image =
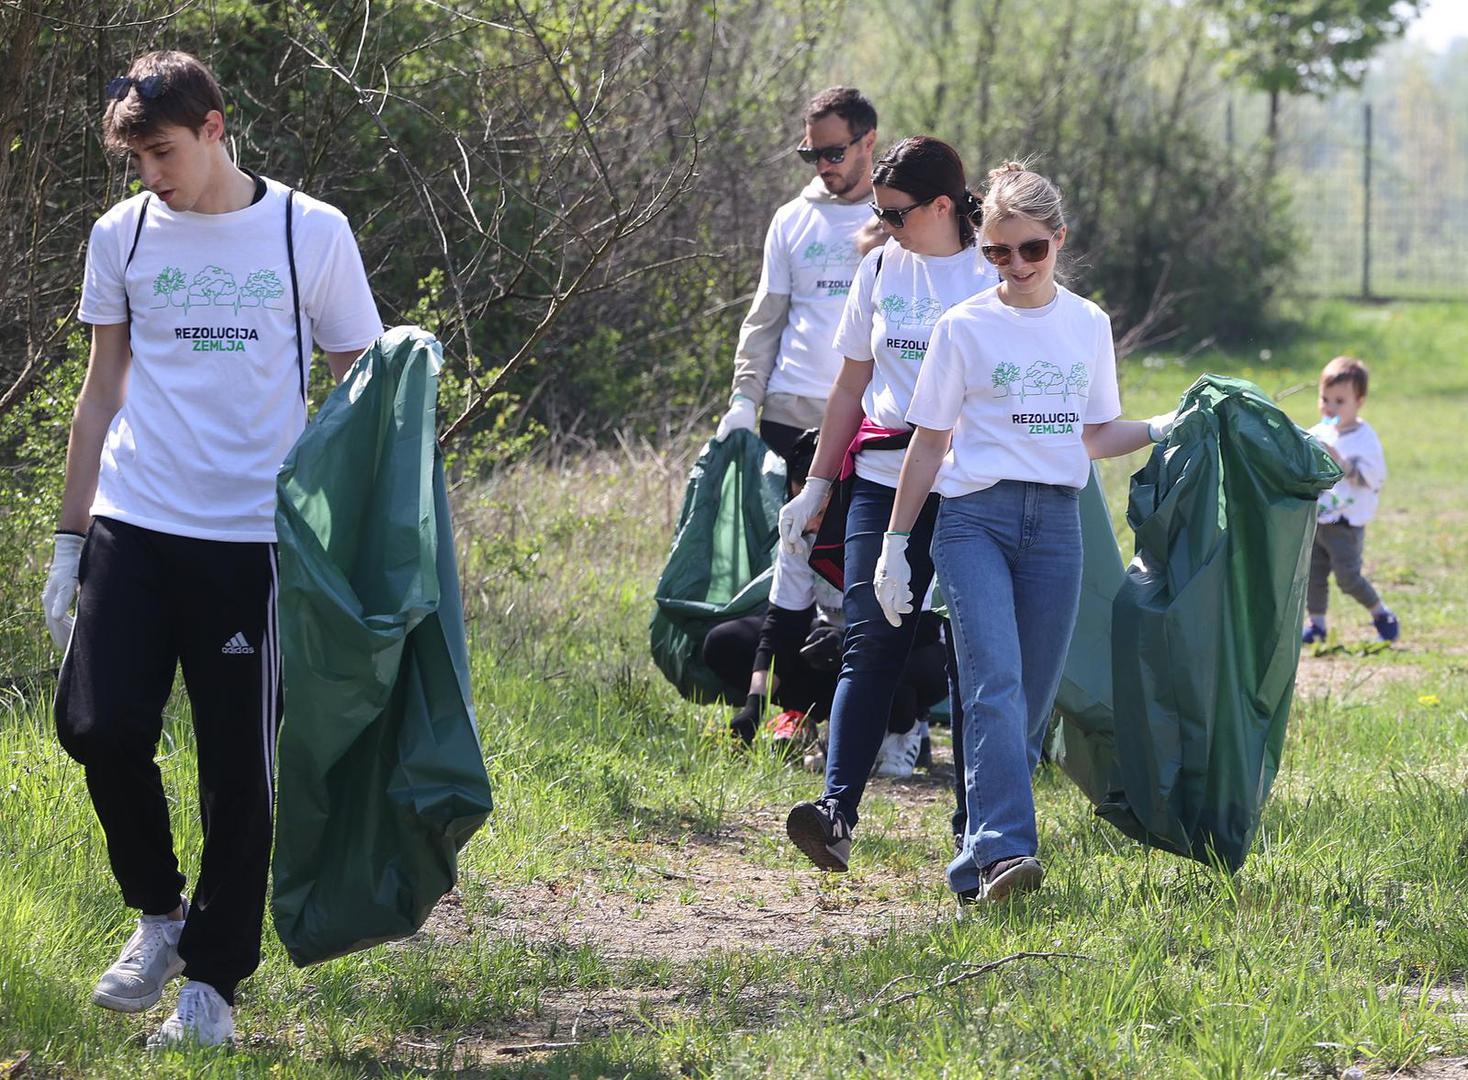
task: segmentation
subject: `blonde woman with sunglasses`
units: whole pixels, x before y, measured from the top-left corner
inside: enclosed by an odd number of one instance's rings
[[[1099,307],[1055,282],[1056,261],[1068,235],[1061,194],[1051,181],[1013,161],[993,170],[983,206],[981,252],[999,270],[1000,284],[950,309],[938,321],[905,418],[914,428],[875,573],[876,597],[890,623],[910,617],[918,567],[929,561],[916,553],[916,526],[932,491],[942,496],[931,544],[931,560],[949,607],[962,700],[967,829],[946,878],[962,902],[994,902],[1041,884],[1031,776],[1036,767],[1078,609],[1082,560],[1078,494],[1087,481],[1091,459],[1128,454],[1166,436],[1171,415],[1145,422],[1121,420],[1110,319]]]
[[[889,239],[866,256],[858,270],[834,342],[844,362],[829,395],[807,486],[780,513],[781,544],[787,551],[808,550],[808,533],[838,480],[835,521],[844,513],[844,546],[830,560],[842,569],[845,628],[841,670],[830,715],[825,791],[819,799],[795,805],[786,820],[789,838],[821,870],[845,871],[859,804],[869,775],[910,776],[922,747],[919,716],[933,701],[916,701],[894,710],[894,701],[919,630],[920,614],[912,611],[889,626],[873,595],[873,575],[892,504],[909,428],[904,419],[935,322],[944,310],[991,285],[996,277],[975,249],[978,200],[968,188],[960,155],[940,140],[920,135],[897,142],[872,171],[872,209]],[[933,574],[925,545],[937,513],[937,497],[915,509],[913,587],[921,598]]]

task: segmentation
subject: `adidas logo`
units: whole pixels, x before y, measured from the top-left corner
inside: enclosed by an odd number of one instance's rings
[[[226,655],[247,654],[254,654],[256,650],[246,640],[242,632],[237,632],[221,649],[221,653]]]

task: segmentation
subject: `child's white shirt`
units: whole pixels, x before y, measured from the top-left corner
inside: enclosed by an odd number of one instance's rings
[[[1309,429],[1309,433],[1326,445],[1333,447],[1347,463],[1346,470],[1348,475],[1318,497],[1318,521],[1323,524],[1342,522],[1355,526],[1364,526],[1376,515],[1380,491],[1388,474],[1383,447],[1376,433],[1365,420],[1358,420],[1356,426],[1345,432],[1340,432],[1337,427],[1322,422]]]

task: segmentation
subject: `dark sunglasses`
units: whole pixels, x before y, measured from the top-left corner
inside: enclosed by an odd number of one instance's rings
[[[140,97],[145,100],[155,100],[163,94],[166,88],[164,75],[155,74],[138,79],[126,75],[115,77],[106,84],[105,93],[109,100],[121,101],[135,87]]]
[[[873,202],[868,204],[877,219],[895,229],[903,228],[905,223],[905,217],[915,210],[933,201],[937,196],[933,196],[902,208],[884,208]]]
[[[1027,241],[1013,248],[1007,245],[981,245],[981,251],[985,258],[994,265],[1002,267],[1010,265],[1015,251],[1026,263],[1039,263],[1046,259],[1050,251],[1050,244],[1056,233],[1050,237]]]
[[[847,149],[859,142],[863,136],[859,136],[848,143],[824,147],[798,146],[795,151],[804,162],[814,164],[823,158],[832,164],[841,164],[844,160]]]

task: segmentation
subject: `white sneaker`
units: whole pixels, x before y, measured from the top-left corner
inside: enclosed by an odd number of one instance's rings
[[[205,983],[190,979],[181,989],[175,1010],[159,1029],[148,1040],[148,1049],[157,1050],[187,1044],[202,1046],[215,1046],[230,1042],[235,1032],[231,1007],[213,987]]]
[[[903,779],[912,777],[921,748],[922,733],[917,723],[907,732],[899,734],[889,732],[885,736],[873,768],[873,776],[882,778]]]
[[[165,984],[182,973],[184,965],[176,950],[185,922],[168,917],[144,915],[138,919],[137,927],[116,960],[100,978],[92,994],[92,1001],[99,1006],[119,1012],[140,1012],[152,1007],[160,998]]]

